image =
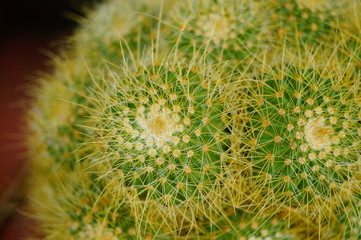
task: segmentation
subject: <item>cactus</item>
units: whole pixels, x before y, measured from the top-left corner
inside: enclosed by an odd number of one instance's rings
[[[352,3],[346,14],[347,18],[346,17],[347,26],[342,32],[342,38],[344,42],[343,47],[344,47],[342,52],[339,53],[340,57],[346,57],[346,59],[353,59],[356,64],[356,70],[360,72],[361,64],[361,14],[360,16],[361,8],[361,1],[352,1]]]
[[[255,85],[244,98],[246,102],[244,112],[240,115],[244,120],[245,129],[239,135],[240,151],[235,153],[239,159],[240,167],[239,171],[247,172],[257,185],[263,189],[262,194],[272,202],[277,202],[297,209],[312,218],[317,217],[330,217],[333,213],[334,206],[342,206],[343,202],[350,199],[357,199],[356,193],[359,188],[360,150],[359,140],[361,132],[359,127],[360,115],[360,88],[359,75],[354,74],[352,64],[348,67],[330,57],[324,66],[316,65],[318,52],[307,54],[303,54],[292,60],[285,60],[281,66],[263,69],[261,74],[255,76]]]
[[[225,211],[226,216],[219,216],[219,213],[212,218],[212,223],[205,223],[206,232],[210,233],[206,239],[229,240],[260,239],[266,239],[264,240],[275,239],[283,240],[300,239],[292,232],[287,229],[289,222],[280,216],[271,217],[267,216],[257,217],[250,212],[242,211],[240,209],[228,208]]]
[[[222,170],[225,160],[229,135],[227,128],[227,112],[232,106],[230,101],[225,105],[226,94],[223,89],[230,77],[224,75],[224,67],[211,64],[197,64],[194,60],[189,63],[185,62],[171,54],[163,59],[159,64],[151,61],[149,66],[143,65],[133,68],[128,65],[117,72],[111,72],[107,75],[95,80],[100,83],[94,94],[90,95],[87,101],[95,104],[89,117],[92,124],[83,128],[97,141],[85,142],[78,152],[85,152],[89,149],[100,149],[96,151],[92,150],[84,159],[99,167],[98,175],[109,180],[111,185],[115,187],[115,192],[120,192],[131,207],[146,209],[152,205],[165,216],[176,215],[183,208],[192,214],[186,218],[195,218],[198,212],[208,212],[203,208],[215,209],[219,208],[216,199],[222,198],[220,193],[223,174]],[[156,215],[153,210],[149,215]]]
[[[229,219],[221,216],[227,202],[224,193],[223,171],[229,146],[226,110],[232,110],[231,101],[226,101],[228,92],[223,90],[229,81],[229,75],[224,75],[224,65],[204,64],[182,62],[175,54],[170,53],[158,64],[150,61],[151,65],[140,64],[137,69],[126,65],[117,72],[111,71],[107,74],[88,74],[85,67],[77,67],[72,59],[64,59],[58,63],[57,72],[46,81],[42,82],[36,109],[30,112],[32,134],[29,139],[30,145],[35,145],[32,157],[35,161],[35,171],[32,179],[35,186],[31,193],[34,208],[46,231],[52,238],[83,239],[171,239],[175,237],[189,239],[214,237],[218,239],[236,238],[244,236],[251,232],[255,234],[274,236],[280,239],[294,239],[279,232],[287,231],[287,225],[280,225],[274,230],[275,223],[258,228],[255,222],[264,222],[251,214],[239,212]],[[84,79],[89,88],[75,89],[85,84],[74,84],[73,79]],[[234,226],[242,221],[253,221],[253,225],[245,224],[240,230]],[[63,75],[65,70],[75,66],[78,71]],[[49,120],[53,125],[43,125]],[[41,134],[46,136],[45,140],[40,138]],[[231,231],[221,229],[233,227]]]
[[[144,1],[109,0],[88,12],[89,18],[79,19],[82,26],[71,39],[72,48],[53,60],[54,74],[42,76],[38,86],[32,89],[34,101],[28,113],[27,140],[33,170],[29,192],[32,211],[41,224],[47,239],[101,240],[110,239],[236,239],[359,239],[361,173],[360,152],[361,122],[360,108],[359,33],[352,33],[359,25],[358,13],[347,15],[349,4],[342,6],[332,1],[281,0],[255,1],[202,0],[181,2],[156,0]],[[284,31],[288,41],[281,39]],[[281,37],[273,37],[277,30]]]
[[[182,55],[191,56],[196,51],[204,51],[209,52],[214,59],[220,59],[232,61],[236,65],[249,61],[254,58],[256,53],[267,48],[269,42],[268,35],[268,26],[260,13],[266,5],[253,1],[237,1],[233,0],[229,1],[208,1],[198,0],[196,1],[186,1],[177,8],[174,9],[173,18],[165,23],[171,26],[168,41],[170,46],[178,45],[182,51]]]
[[[164,1],[160,0],[152,0],[148,1],[142,0],[135,1],[121,0],[116,1],[112,0],[108,0],[95,8],[96,10],[84,8],[87,18],[80,18],[76,20],[83,26],[74,35],[71,40],[74,44],[76,51],[87,59],[88,64],[92,64],[95,59],[97,61],[92,65],[96,67],[99,60],[109,63],[116,64],[121,63],[123,59],[131,56],[136,57],[141,57],[149,46],[159,50],[159,45],[162,39],[158,36],[162,34],[158,31],[163,20],[163,11],[170,11],[174,3],[173,0]]]
[[[332,224],[325,224],[324,229],[330,239],[335,239],[339,240],[344,239],[356,240],[361,238],[361,219],[359,210],[361,206],[361,202],[360,199],[357,203],[351,202],[345,203],[345,211],[349,214],[345,215],[342,210],[337,216],[337,219],[332,222]]]
[[[312,1],[314,0],[270,0],[269,3],[273,9],[271,12],[271,19],[274,30],[282,39],[284,36],[288,36],[291,44],[295,44],[295,42],[300,41],[306,42],[310,44],[320,43],[321,41],[332,39],[337,36],[338,26],[342,20],[346,8],[347,2],[342,1],[322,0]]]
[[[100,181],[96,181],[97,176],[93,174],[82,174],[82,171],[87,171],[81,165],[77,165],[73,171],[61,169],[61,171],[52,170],[50,177],[44,175],[35,177],[37,187],[40,188],[33,191],[32,197],[43,201],[41,202],[33,201],[32,206],[37,212],[37,218],[43,225],[47,238],[60,239],[86,239],[97,240],[134,239],[149,239],[149,236],[154,236],[155,232],[144,224],[141,231],[137,231],[134,215],[127,206],[119,205],[118,199],[114,199],[109,195],[102,194],[102,188],[104,188],[104,183]],[[164,233],[163,235],[158,232],[158,236],[168,236]],[[110,205],[116,200],[117,205]]]

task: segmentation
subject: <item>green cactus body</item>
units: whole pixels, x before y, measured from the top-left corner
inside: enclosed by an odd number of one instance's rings
[[[342,48],[338,55],[340,59],[346,59],[343,61],[348,61],[351,59],[355,64],[356,71],[360,72],[361,68],[361,13],[360,15],[361,9],[361,3],[351,6],[355,7],[348,13],[348,19],[347,24],[348,28],[341,33],[341,37],[343,42],[341,45]]]
[[[59,59],[54,59],[54,64],[57,70],[51,75],[44,75],[39,82],[39,85],[33,89],[31,94],[34,96],[35,101],[28,115],[28,129],[29,133],[26,140],[28,145],[30,145],[30,154],[35,166],[41,168],[39,172],[47,172],[56,165],[58,167],[72,168],[75,162],[73,152],[76,146],[81,140],[79,135],[80,131],[79,125],[83,120],[86,114],[85,110],[78,107],[84,99],[78,94],[84,90],[78,90],[78,88],[87,76],[87,71],[77,59],[69,59],[64,56]]]
[[[288,230],[288,223],[287,219],[280,219],[277,217],[256,217],[254,214],[236,209],[230,208],[225,210],[226,216],[215,216],[212,220],[212,224],[204,224],[205,232],[209,232],[209,233],[206,239],[223,240],[239,240],[256,239],[269,240],[273,239],[282,240],[293,240],[300,239]]]
[[[345,210],[347,212],[351,214],[346,215],[341,213],[337,221],[335,221],[336,225],[337,225],[334,230],[337,239],[345,239],[356,240],[361,238],[361,214],[360,216],[361,201],[360,201],[354,206],[353,207],[350,203]]]
[[[352,76],[352,71],[331,69],[331,65],[322,68],[305,65],[301,68],[291,63],[278,68],[265,70],[263,74],[256,77],[258,83],[246,98],[249,105],[245,117],[246,132],[239,137],[244,152],[249,152],[238,160],[245,165],[245,169],[251,169],[251,177],[264,191],[270,198],[274,197],[276,201],[292,207],[299,208],[303,212],[315,216],[332,214],[328,211],[334,206],[342,204],[342,200],[355,197],[355,186],[359,185],[358,177],[360,165],[360,111],[360,103],[358,99],[360,92],[358,76]]]
[[[361,177],[360,140],[361,136],[360,91],[360,52],[359,27],[359,13],[345,15],[346,4],[338,9],[345,2],[300,0],[239,1],[233,0],[201,0],[178,3],[159,0],[130,2],[126,0],[111,0],[99,5],[97,10],[89,12],[89,18],[80,21],[83,25],[71,40],[74,45],[70,52],[54,59],[55,71],[51,76],[45,74],[32,94],[35,100],[28,114],[28,144],[33,162],[32,186],[30,190],[31,206],[42,225],[47,239],[101,240],[170,239],[264,240],[317,239],[360,239],[360,205]],[[326,49],[339,39],[343,39],[331,53]],[[289,42],[273,36],[277,33],[288,36]],[[343,28],[346,21],[351,26]]]
[[[151,229],[148,225],[137,223],[134,215],[128,207],[124,205],[119,205],[119,199],[115,199],[110,195],[102,194],[103,182],[96,180],[97,176],[89,173],[83,174],[78,172],[88,170],[82,169],[82,165],[77,165],[76,170],[58,171],[53,170],[49,177],[44,175],[36,178],[38,189],[34,190],[32,197],[37,199],[41,198],[44,202],[33,202],[32,207],[37,210],[37,218],[41,221],[43,229],[47,233],[46,239],[73,239],[108,240],[125,239],[129,240],[140,239],[152,239],[156,236],[160,239],[171,239],[170,234],[162,232],[160,229],[155,229],[155,224]],[[115,201],[118,205],[112,205]]]
[[[38,124],[50,120],[54,125],[32,126],[37,139],[40,135],[46,136],[45,149],[34,151],[36,169],[44,174],[34,172],[32,198],[41,200],[32,203],[48,236],[54,238],[103,240],[107,239],[236,239],[248,236],[282,239],[294,239],[292,234],[286,233],[287,226],[269,223],[237,210],[237,215],[228,211],[227,219],[220,212],[225,200],[221,205],[217,199],[226,197],[222,192],[225,162],[224,156],[228,155],[229,135],[227,109],[232,109],[231,101],[225,101],[229,93],[224,90],[229,82],[228,76],[224,76],[224,67],[220,65],[182,63],[172,54],[160,64],[154,64],[147,67],[141,65],[135,70],[125,67],[117,72],[111,71],[106,75],[91,74],[94,80],[88,80],[89,76],[84,69],[72,73],[63,81],[44,82],[38,93],[38,109],[33,116]],[[73,60],[64,60],[58,67],[59,74],[74,64]],[[63,142],[50,140],[67,138],[71,145],[62,148]],[[248,223],[252,218],[253,224]]]
[[[345,38],[342,51],[340,51],[339,55],[338,55],[340,59],[346,59],[347,62],[350,58],[354,62],[355,72],[361,73],[361,35],[357,36],[351,37],[345,37]]]
[[[266,48],[267,37],[265,36],[267,28],[266,22],[261,19],[259,12],[261,8],[261,4],[254,1],[208,1],[198,0],[196,1],[185,1],[183,5],[175,9],[174,18],[170,21],[171,29],[171,34],[168,41],[171,46],[178,45],[184,55],[189,57],[193,55],[195,51],[205,51],[209,52],[213,59],[222,59],[232,61],[238,65],[242,60],[254,58],[256,52]]]
[[[275,30],[280,37],[287,36],[289,40],[297,42],[297,39],[310,44],[318,43],[319,44],[326,40],[333,39],[337,34],[335,33],[339,19],[342,16],[340,8],[346,7],[338,1],[326,0],[319,0],[315,1],[311,0],[275,0],[270,2],[274,9],[272,13],[272,20],[274,23]]]
[[[355,240],[360,239],[361,235],[361,222],[360,207],[361,205],[360,196],[358,196],[358,200],[354,201],[345,201],[343,208],[337,210],[340,210],[336,216],[336,218],[326,222],[322,223],[321,231],[324,233],[325,239],[331,239],[342,240],[346,239]]]
[[[98,6],[95,11],[91,11],[85,19],[80,20],[82,26],[74,36],[74,40],[78,53],[82,54],[87,62],[91,63],[95,60],[97,61],[91,67],[99,65],[99,60],[109,63],[117,64],[123,61],[123,58],[128,58],[131,56],[141,56],[148,47],[155,47],[156,43],[151,43],[157,39],[161,41],[160,37],[156,38],[159,33],[159,28],[162,20],[163,12],[167,12],[172,8],[173,0],[163,2],[162,0],[154,0],[146,1],[142,0],[133,2],[126,0],[108,0]]]
[[[194,219],[196,212],[208,211],[202,208],[209,204],[210,210],[218,208],[216,199],[222,197],[220,192],[221,188],[229,135],[226,122],[227,109],[231,107],[231,103],[225,106],[224,101],[226,96],[222,89],[229,79],[223,77],[223,66],[195,64],[188,65],[170,54],[161,64],[152,64],[148,67],[142,66],[132,70],[127,67],[116,73],[109,73],[105,86],[95,90],[95,94],[89,97],[89,101],[97,103],[93,108],[97,112],[90,116],[91,126],[84,126],[98,139],[89,143],[84,142],[84,151],[81,147],[79,152],[85,152],[89,149],[99,149],[99,151],[91,151],[86,161],[99,166],[98,174],[115,185],[116,191],[125,191],[126,198],[132,199],[127,203],[136,208],[140,201],[144,202],[145,208],[155,201],[163,211],[169,209],[162,214],[169,215],[177,215],[170,209],[175,207],[177,212],[183,208],[191,212]]]

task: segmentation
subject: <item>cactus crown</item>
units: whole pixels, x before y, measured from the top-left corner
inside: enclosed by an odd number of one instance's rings
[[[265,48],[267,27],[258,14],[262,4],[251,1],[203,1],[185,1],[182,6],[175,10],[174,16],[169,23],[172,26],[170,36],[168,39],[169,43],[173,45],[177,44],[182,51],[187,56],[192,56],[194,48],[209,52],[213,58],[229,60],[235,62],[251,57],[259,50]]]
[[[162,61],[150,60],[133,67],[126,65],[115,70],[93,76],[92,93],[87,96],[86,107],[91,109],[89,120],[84,123],[83,129],[90,137],[77,151],[80,158],[91,166],[96,167],[98,176],[108,182],[111,189],[121,195],[130,206],[138,208],[140,202],[147,208],[153,205],[166,216],[167,221],[178,212],[202,212],[207,205],[209,211],[217,209],[216,199],[223,198],[221,191],[222,186],[223,170],[228,149],[230,131],[227,124],[227,111],[231,111],[230,101],[225,102],[228,93],[224,89],[232,74],[224,75],[224,66],[220,64],[200,63],[196,61],[182,61],[174,53],[165,54]],[[82,153],[90,153],[82,157]],[[154,214],[154,210],[150,210],[150,214]]]
[[[292,62],[266,70],[261,74],[256,76],[257,82],[255,86],[245,98],[248,103],[245,120],[245,133],[239,138],[244,150],[248,152],[241,162],[252,169],[252,178],[264,188],[264,192],[273,196],[280,201],[285,204],[302,209],[307,212],[327,212],[323,207],[342,203],[342,199],[348,198],[350,194],[355,194],[353,185],[359,169],[357,167],[359,159],[360,118],[359,107],[359,83],[353,81],[355,77],[350,69],[335,70],[330,63],[326,66],[296,65]]]

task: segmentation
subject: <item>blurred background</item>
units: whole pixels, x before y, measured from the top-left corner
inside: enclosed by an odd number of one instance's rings
[[[25,214],[26,202],[23,193],[22,187],[26,179],[26,149],[21,143],[24,135],[23,126],[24,107],[29,100],[26,96],[26,91],[35,80],[38,73],[52,71],[49,60],[50,53],[55,54],[67,47],[63,40],[73,32],[77,26],[75,22],[66,16],[70,13],[81,14],[81,6],[90,2],[85,0],[0,0],[0,120],[0,240],[16,240],[31,237],[42,237],[33,231],[35,222]]]

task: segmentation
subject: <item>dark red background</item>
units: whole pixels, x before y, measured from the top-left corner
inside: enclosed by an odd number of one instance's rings
[[[0,209],[11,210],[9,203],[11,196],[21,196],[22,192],[19,186],[24,178],[24,171],[27,161],[25,153],[26,149],[21,143],[23,136],[23,125],[24,107],[29,101],[25,93],[29,85],[35,81],[37,72],[44,71],[51,71],[48,55],[43,54],[47,51],[55,53],[66,46],[60,41],[70,34],[77,24],[65,17],[68,12],[79,14],[80,5],[88,1],[74,0],[0,0]],[[0,217],[0,240],[16,240],[34,236],[33,229],[33,221],[23,215],[21,210],[26,204],[25,198],[13,197],[11,201],[20,203],[19,207],[2,222]]]

